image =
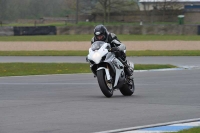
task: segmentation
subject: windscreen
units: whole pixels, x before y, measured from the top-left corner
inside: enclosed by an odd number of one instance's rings
[[[96,41],[92,44],[91,48],[93,51],[98,50],[100,49],[105,42],[101,41]]]

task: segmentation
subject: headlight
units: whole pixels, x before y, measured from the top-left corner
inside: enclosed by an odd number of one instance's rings
[[[93,59],[100,58],[100,54],[96,52],[95,54],[94,52]]]
[[[93,61],[97,64],[101,61],[102,56],[97,52],[95,52],[92,57]]]

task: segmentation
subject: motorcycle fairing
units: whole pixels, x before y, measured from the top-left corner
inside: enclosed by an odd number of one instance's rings
[[[122,75],[124,75],[124,65],[116,58],[115,57],[112,61],[112,62],[114,65],[116,72],[115,80],[114,87],[116,87],[120,78],[121,76],[121,78],[126,77]]]
[[[96,63],[94,64],[99,64],[103,56],[105,56],[108,52],[107,48],[106,50],[105,48],[109,45],[107,43],[103,44],[103,45],[100,49],[93,51],[91,47],[89,50],[88,60],[89,59],[90,60],[92,60]]]

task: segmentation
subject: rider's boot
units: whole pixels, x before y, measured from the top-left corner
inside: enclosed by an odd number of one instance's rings
[[[127,60],[125,60],[124,63],[124,68],[125,72],[128,77],[132,77],[133,73],[133,71],[130,67],[127,62]]]
[[[129,66],[128,63],[126,59],[126,55],[123,51],[123,53],[121,53],[121,57],[122,61],[123,61],[125,74],[129,77],[127,78],[132,78],[133,74],[133,70],[130,68],[130,64]]]

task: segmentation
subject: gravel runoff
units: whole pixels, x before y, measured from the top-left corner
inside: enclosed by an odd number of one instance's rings
[[[52,50],[88,50],[91,44],[90,45],[90,41],[77,42],[75,41],[72,41],[68,42],[0,42],[0,51],[23,51],[21,50],[28,51],[33,51]],[[127,49],[128,50],[200,50],[200,41],[121,41],[126,45]]]

